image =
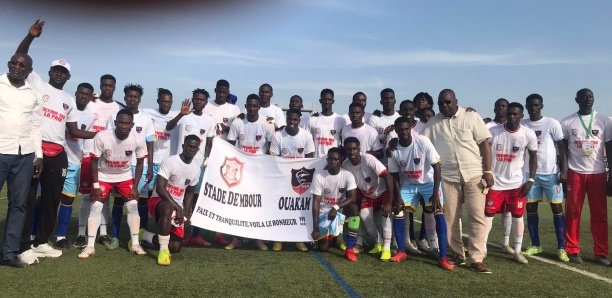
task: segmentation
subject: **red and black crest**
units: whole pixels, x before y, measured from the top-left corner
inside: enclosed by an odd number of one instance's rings
[[[540,130],[536,130],[535,133],[537,137],[541,136],[542,131]]]
[[[69,109],[69,105],[65,103],[63,103],[63,106],[64,110],[68,110]]]
[[[592,130],[592,135],[594,136],[598,136],[599,132],[599,130],[595,129],[596,130]]]
[[[371,181],[371,177],[365,177],[364,180],[368,183],[372,182]]]
[[[419,165],[421,161],[421,158],[414,158],[413,161],[415,165]]]
[[[513,152],[518,152],[520,148],[516,146],[513,146],[512,149]]]
[[[200,135],[204,135],[206,131],[205,129],[200,129]]]
[[[256,135],[256,141],[260,141],[262,137],[262,135]]]
[[[294,191],[300,195],[306,192],[309,188],[312,183],[313,178],[315,169],[308,169],[304,167],[298,169],[291,169],[291,184]]]
[[[186,179],[185,181],[185,185],[188,186],[190,184],[191,180],[190,179]]]
[[[86,125],[85,124],[81,124],[81,128],[79,129],[83,130],[86,130]]]
[[[169,179],[171,182],[175,182],[176,180],[176,175],[170,175]]]
[[[131,156],[133,152],[132,150],[126,150],[125,153],[126,156]]]
[[[223,123],[228,123],[229,121],[229,119],[227,118],[223,118]]]
[[[304,152],[304,148],[299,148],[297,149],[298,153],[302,154]]]
[[[333,136],[334,135],[336,134],[336,130],[330,130],[330,132]]]
[[[136,132],[139,133],[143,132],[142,131],[142,127],[138,126],[136,128]]]

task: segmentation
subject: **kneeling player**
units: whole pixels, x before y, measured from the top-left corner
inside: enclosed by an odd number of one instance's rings
[[[339,208],[350,214],[348,221],[348,227],[347,246],[345,254],[347,259],[353,262],[357,261],[357,257],[352,248],[355,246],[360,220],[358,209],[355,203],[356,197],[356,184],[354,176],[346,170],[341,168],[341,164],[343,159],[343,151],[339,148],[335,147],[329,149],[327,156],[327,166],[324,170],[315,172],[312,184],[313,204],[313,229],[312,236],[315,241],[318,241],[318,246],[321,251],[327,251],[332,237],[338,234],[326,233],[323,236],[321,232],[326,231],[332,232],[337,229],[341,229],[343,222],[344,215],[338,212]]]
[[[179,253],[184,235],[184,224],[190,220],[195,186],[199,182],[200,172],[200,165],[191,161],[198,152],[201,140],[197,135],[187,135],[184,140],[182,154],[171,156],[162,161],[157,177],[155,194],[148,201],[148,211],[157,222],[159,235],[143,230],[143,239],[148,242],[159,247],[158,265],[169,265],[171,261],[171,253]]]
[[[127,109],[118,111],[115,123],[115,129],[99,132],[94,139],[94,147],[91,153],[91,172],[93,189],[91,197],[92,204],[88,219],[88,244],[78,256],[84,260],[95,253],[95,236],[101,221],[103,202],[107,200],[111,191],[115,189],[126,202],[125,205],[128,211],[127,219],[132,239],[128,245],[130,251],[138,255],[145,255],[146,253],[139,244],[139,230],[140,218],[137,203],[139,195],[137,186],[143,171],[143,162],[147,155],[147,149],[143,138],[136,135],[132,130],[134,124],[132,112]],[[135,175],[132,176],[130,160],[134,153],[137,159]]]
[[[440,267],[446,270],[453,270],[454,266],[449,261],[446,256],[447,240],[447,229],[442,207],[442,199],[440,195],[441,172],[440,167],[440,157],[429,139],[411,132],[410,119],[401,117],[395,120],[395,128],[399,140],[397,148],[389,158],[389,172],[391,172],[400,188],[399,192],[401,200],[396,203],[398,210],[393,221],[393,226],[398,247],[397,253],[391,258],[391,262],[400,262],[407,257],[404,246],[405,238],[403,209],[413,210],[418,206],[420,196],[425,200],[424,217],[424,223],[430,247],[430,252],[438,257],[436,252],[439,246],[439,254],[438,263]]]

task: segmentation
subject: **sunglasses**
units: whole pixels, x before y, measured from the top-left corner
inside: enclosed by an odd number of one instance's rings
[[[11,60],[12,61],[8,61],[8,65],[11,66],[17,66],[21,68],[26,68],[27,66],[27,65],[19,61],[15,61]]]

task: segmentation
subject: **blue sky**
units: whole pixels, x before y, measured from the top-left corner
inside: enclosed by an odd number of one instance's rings
[[[30,51],[37,71],[45,77],[50,61],[62,57],[72,64],[72,77],[65,89],[71,94],[79,82],[89,82],[97,87],[100,74],[111,73],[118,78],[118,88],[128,83],[140,83],[146,89],[142,106],[155,108],[156,88],[163,87],[173,90],[176,109],[181,99],[190,97],[193,88],[205,88],[211,92],[217,79],[225,78],[230,82],[232,93],[238,94],[241,106],[249,93],[256,93],[260,83],[270,83],[274,88],[273,102],[285,107],[291,95],[298,94],[304,98],[305,106],[317,108],[320,89],[331,88],[336,92],[335,111],[345,113],[353,93],[363,90],[368,96],[368,111],[379,107],[379,91],[387,86],[395,90],[398,101],[412,97],[420,91],[430,92],[435,98],[442,88],[453,88],[462,106],[473,106],[484,116],[492,116],[493,101],[501,97],[521,102],[531,93],[539,93],[545,98],[545,114],[559,118],[578,110],[573,98],[578,89],[588,87],[594,91],[597,111],[612,115],[612,104],[605,104],[612,89],[612,25],[612,3],[605,1],[341,1],[290,0],[284,1],[174,1],[170,4],[125,6],[112,1],[107,5],[81,6],[80,2],[28,1],[4,5],[0,13],[0,54],[8,59],[35,19],[40,18],[47,22],[42,37],[36,40]],[[116,92],[116,99],[122,100],[122,92]]]

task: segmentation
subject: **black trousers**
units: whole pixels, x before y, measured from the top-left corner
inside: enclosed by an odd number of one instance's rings
[[[22,234],[22,251],[30,247],[24,247],[26,243],[29,243],[30,235],[32,228],[33,211],[37,205],[40,209],[40,218],[34,241],[31,243],[36,246],[47,243],[55,227],[57,219],[57,211],[66,176],[68,163],[66,152],[63,151],[55,157],[43,156],[43,170],[39,178],[32,180],[31,187],[28,196],[26,220]],[[40,197],[37,197],[37,190],[40,183]]]

